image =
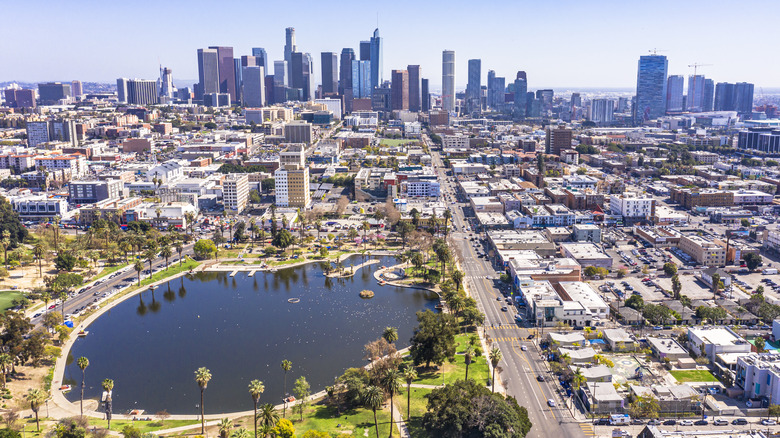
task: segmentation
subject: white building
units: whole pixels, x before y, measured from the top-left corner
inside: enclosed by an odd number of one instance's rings
[[[773,403],[780,399],[780,354],[776,353],[750,353],[742,356],[737,359],[737,366],[735,380],[735,384],[740,387],[745,391],[745,398],[750,399],[755,399],[760,398],[769,400]]]
[[[242,212],[246,207],[248,201],[249,187],[248,176],[245,174],[229,174],[223,182],[223,202],[226,211],[230,211],[238,213]]]
[[[43,171],[41,170],[53,171],[66,169],[71,171],[71,178],[81,178],[87,174],[88,168],[86,158],[82,155],[53,155],[55,156],[37,157],[34,159],[36,170]]]
[[[587,283],[579,281],[571,282],[560,282],[557,289],[562,299],[566,301],[574,301],[580,303],[592,315],[594,319],[608,319],[609,313],[609,307],[594,289]]]
[[[443,149],[468,149],[470,144],[469,141],[469,137],[459,133],[454,135],[444,135],[442,138],[442,145]]]
[[[692,352],[700,356],[704,355],[714,362],[716,355],[723,353],[749,353],[751,350],[751,345],[728,327],[714,327],[710,328],[698,327],[690,327],[688,330],[688,337]]]
[[[14,197],[10,198],[10,203],[14,211],[18,213],[21,219],[26,220],[48,219],[57,216],[63,216],[68,210],[67,200],[64,198],[50,198],[43,195],[26,195],[28,196]]]
[[[624,218],[641,219],[647,219],[653,214],[654,206],[654,199],[648,196],[642,196],[629,193],[623,194],[614,194],[610,196],[610,209],[612,214],[620,216]]]
[[[184,176],[183,167],[177,160],[169,160],[151,168],[146,173],[146,181],[152,181],[156,178],[164,183],[178,179]]]
[[[326,106],[329,111],[331,111],[334,117],[335,118],[340,120],[343,115],[341,100],[339,99],[323,98],[325,99],[315,99],[315,104],[321,104]]]
[[[418,180],[406,180],[401,183],[401,193],[405,193],[408,197],[425,198],[438,198],[440,195],[440,185],[438,181],[425,179]]]

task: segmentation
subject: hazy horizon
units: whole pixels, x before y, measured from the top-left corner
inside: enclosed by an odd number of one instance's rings
[[[717,1],[670,2],[658,1],[641,3],[609,1],[587,3],[564,1],[553,4],[516,1],[495,1],[478,5],[463,1],[421,3],[401,0],[390,5],[369,6],[363,2],[345,1],[338,6],[305,0],[291,13],[287,4],[246,4],[232,0],[221,1],[217,10],[210,1],[156,2],[145,0],[120,4],[90,0],[77,0],[65,4],[51,1],[8,2],[3,8],[6,18],[34,14],[33,28],[28,20],[5,20],[0,35],[8,43],[0,59],[0,81],[41,82],[57,79],[112,83],[119,77],[157,79],[160,65],[171,68],[176,78],[197,78],[196,49],[216,45],[234,46],[234,57],[251,53],[251,47],[265,47],[271,61],[283,58],[284,28],[295,27],[298,50],[313,54],[316,83],[320,84],[320,51],[340,52],[345,46],[358,50],[360,41],[368,39],[378,23],[383,42],[383,77],[388,80],[392,69],[402,69],[411,64],[421,64],[422,76],[430,80],[431,92],[441,89],[441,50],[450,49],[456,51],[456,83],[459,90],[465,87],[468,58],[482,59],[481,79],[484,86],[489,69],[511,81],[519,69],[527,72],[529,89],[551,88],[560,89],[628,90],[635,88],[637,60],[654,48],[669,59],[669,74],[693,75],[692,63],[712,64],[698,69],[698,73],[719,82],[750,82],[767,89],[780,87],[775,74],[780,60],[766,53],[761,41],[750,42],[716,33],[712,29],[760,29],[762,40],[773,41],[780,33],[772,18],[780,16],[780,3],[745,2],[736,7],[733,2]]]

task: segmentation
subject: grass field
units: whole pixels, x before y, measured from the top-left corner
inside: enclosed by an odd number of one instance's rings
[[[412,383],[431,385],[441,385],[453,383],[458,380],[464,379],[466,370],[465,356],[457,353],[452,362],[445,362],[436,370],[431,371],[422,369],[418,369],[418,379]],[[481,383],[487,384],[490,378],[489,369],[484,351],[482,356],[472,358],[472,362],[469,367],[469,378]],[[469,346],[469,335],[462,334],[456,336],[456,352],[461,353]],[[408,356],[404,358],[404,362],[411,362],[411,358]]]
[[[704,370],[674,370],[669,372],[677,381],[681,383],[690,382],[715,382],[719,381],[708,371]]]
[[[161,423],[158,418],[151,416],[155,421],[142,421],[120,420],[112,420],[111,425],[111,431],[121,432],[122,428],[127,425],[131,425],[137,428],[141,433],[152,432],[157,430],[166,429],[190,425],[199,424],[200,420],[167,420]],[[90,426],[95,426],[105,428],[107,423],[105,420],[94,418],[90,418],[89,421]]]
[[[380,144],[386,146],[393,147],[409,143],[415,143],[419,141],[412,139],[391,139],[383,138],[380,140]]]
[[[412,438],[420,438],[429,436],[422,428],[421,421],[427,407],[427,399],[425,399],[425,395],[429,394],[432,390],[423,388],[411,388],[410,413],[411,419],[407,418],[407,398],[406,389],[405,385],[403,391],[396,396],[396,405],[400,410],[401,414],[406,421],[408,429]]]
[[[305,431],[315,430],[337,435],[352,436],[361,436],[376,437],[376,430],[374,423],[373,412],[368,409],[357,409],[338,413],[335,408],[322,403],[318,403],[308,408],[304,415],[304,420],[300,421],[298,414],[293,415],[288,411],[287,418],[292,421],[296,431],[296,436],[301,436]],[[377,418],[379,426],[379,437],[386,437],[390,435],[390,417],[389,408],[382,411],[377,411]],[[398,436],[397,430],[393,428],[393,436]]]
[[[23,293],[15,291],[0,291],[0,311],[4,312],[6,310],[12,307],[12,303],[14,299],[22,298],[24,295]]]

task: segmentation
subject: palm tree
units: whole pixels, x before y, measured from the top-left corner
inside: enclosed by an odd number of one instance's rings
[[[502,354],[500,350],[496,347],[494,347],[489,354],[489,358],[491,362],[493,368],[492,373],[492,379],[491,392],[494,392],[495,380],[495,375],[496,369],[499,363],[502,358]]]
[[[141,279],[141,273],[143,270],[143,264],[141,260],[137,260],[134,264],[134,268],[137,273],[138,279],[138,284],[140,287]]]
[[[390,368],[383,376],[382,375],[381,384],[384,390],[389,394],[390,398],[391,415],[390,416],[391,425],[390,430],[390,437],[392,438],[392,429],[394,410],[394,406],[393,399],[395,394],[401,390],[400,375],[398,370]]]
[[[186,226],[190,229],[190,234],[192,234],[193,229],[195,220],[195,216],[196,217],[194,213],[188,212],[189,213],[185,213]]]
[[[80,414],[83,418],[83,403],[85,383],[85,369],[89,366],[89,362],[88,358],[84,357],[80,357],[77,361],[77,366],[81,369],[82,373],[82,380],[80,400]]]
[[[112,413],[112,390],[114,386],[114,381],[111,379],[104,379],[101,383],[103,390],[107,393],[106,398],[106,407],[107,429],[111,430],[110,429],[110,424]]]
[[[26,398],[30,405],[31,410],[34,412],[36,420],[37,431],[40,432],[39,417],[38,412],[40,407],[46,399],[46,393],[42,390],[38,388],[30,388],[26,394]]]
[[[451,277],[456,286],[456,290],[458,290],[459,291],[464,278],[464,273],[459,270],[455,270],[451,273]]]
[[[407,421],[410,421],[410,404],[411,384],[417,377],[417,373],[413,366],[410,365],[403,371],[402,375],[405,380],[407,384]]]
[[[580,367],[577,367],[574,373],[573,372],[572,386],[574,387],[575,391],[579,389],[583,383],[585,383],[586,379]]]
[[[257,405],[261,395],[264,391],[264,386],[262,382],[258,380],[252,380],[249,385],[249,392],[253,400],[254,410],[254,424],[255,438],[257,438]]]
[[[11,244],[10,236],[10,232],[8,230],[4,230],[2,233],[2,238],[0,241],[0,245],[2,245],[4,253],[4,262],[7,269],[8,265],[7,251]]]
[[[205,434],[205,427],[204,406],[203,402],[204,396],[204,392],[207,387],[207,385],[211,378],[212,377],[210,372],[206,367],[201,367],[195,371],[195,379],[200,388],[201,400],[200,405],[201,415],[201,419],[202,427],[201,434]]]
[[[144,254],[144,258],[149,264],[150,278],[152,277],[153,263],[156,257],[156,250],[149,248]]]
[[[166,267],[166,271],[168,268],[168,263],[169,257],[173,254],[172,250],[169,245],[168,247],[167,245],[162,248],[161,253],[162,257],[166,258],[165,259]]]
[[[228,418],[224,418],[220,420],[218,429],[220,438],[228,438],[230,432],[233,427],[233,421]]]
[[[179,242],[177,242],[175,246],[175,249],[178,254],[180,265],[180,267],[183,261],[182,256],[183,251],[183,247],[181,243]]]
[[[366,248],[366,236],[367,232],[370,228],[370,224],[366,221],[363,221],[361,226],[363,230],[363,234],[364,252]]]
[[[62,315],[64,316],[65,314],[64,309],[64,305],[68,297],[67,291],[62,290],[59,295],[59,299],[61,300],[61,307]]]
[[[448,223],[451,219],[452,218],[452,214],[450,210],[448,209],[443,213],[444,223],[444,231],[445,237],[448,233]]]
[[[13,366],[13,359],[10,354],[4,353],[0,355],[0,373],[2,373],[3,379],[3,390],[6,386],[6,377],[9,371],[9,367]]]
[[[129,264],[128,253],[132,251],[132,246],[129,241],[125,240],[124,240],[120,242],[119,246],[119,250],[123,252],[125,257],[125,262]]]
[[[475,355],[475,351],[473,347],[469,346],[470,347],[467,347],[464,353],[465,359],[466,369],[465,374],[465,378],[464,380],[468,381],[468,373],[470,365],[472,362],[473,356]]]
[[[43,275],[42,274],[42,259],[45,252],[44,248],[40,243],[35,245],[33,249],[33,253],[38,261],[39,265],[39,276]]]
[[[261,433],[264,437],[271,433],[266,430],[272,429],[275,426],[279,419],[278,413],[275,410],[274,406],[270,403],[266,403],[260,407],[260,413],[258,418],[262,426]]]
[[[386,327],[383,332],[382,336],[388,343],[392,344],[396,341],[398,340],[398,333],[397,328],[393,327]]]
[[[292,365],[291,361],[285,359],[281,363],[281,367],[284,371],[284,393],[285,401],[283,411],[283,416],[286,417],[286,403],[287,405],[286,399],[288,394],[286,388],[286,380],[287,372],[291,370]]]
[[[316,220],[314,224],[317,232],[317,238],[318,242],[320,238],[320,233],[322,225],[322,223],[320,220]]]
[[[41,296],[41,298],[44,302],[45,306],[45,312],[48,313],[48,303],[51,299],[51,296],[49,292],[43,292]]]
[[[369,408],[373,411],[376,433],[376,437],[379,438],[378,424],[377,419],[376,412],[381,406],[384,401],[384,394],[382,389],[377,386],[372,385],[366,388],[363,395],[363,402],[365,406]]]

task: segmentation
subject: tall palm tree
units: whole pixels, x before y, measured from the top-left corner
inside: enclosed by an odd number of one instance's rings
[[[0,355],[0,373],[2,373],[3,379],[3,390],[6,386],[6,377],[9,371],[9,369],[13,364],[13,359],[10,354],[4,353]]]
[[[363,221],[361,226],[363,230],[363,240],[364,252],[366,248],[366,236],[367,232],[370,228],[370,224],[366,221]]]
[[[39,276],[43,275],[42,274],[42,259],[45,252],[43,245],[42,246],[40,243],[35,245],[33,249],[33,253],[38,261],[39,265]]]
[[[166,270],[168,269],[168,263],[169,257],[173,254],[172,250],[169,245],[168,247],[167,245],[162,248],[161,252],[161,256],[165,258]]]
[[[39,417],[38,412],[40,407],[46,399],[46,393],[42,390],[38,388],[30,388],[26,394],[26,398],[30,405],[31,410],[34,412],[36,420],[37,431],[40,432]]]
[[[200,404],[201,416],[201,423],[202,427],[201,434],[205,434],[205,427],[204,406],[203,402],[204,396],[204,392],[207,387],[208,383],[212,377],[211,373],[206,367],[201,367],[195,371],[195,379],[200,388],[200,396],[201,400]]]
[[[572,385],[575,390],[579,390],[581,386],[586,380],[586,379],[580,367],[577,367],[574,373],[573,374]]]
[[[180,243],[182,242],[177,242],[175,246],[175,249],[178,254],[180,265],[180,267],[183,261],[182,257],[183,249],[183,245]]]
[[[61,307],[62,315],[64,316],[65,314],[64,309],[64,305],[68,297],[68,296],[67,292],[63,290],[59,294],[59,298],[61,301]]]
[[[398,340],[398,333],[397,328],[393,327],[386,327],[383,332],[382,336],[387,342],[391,344]]]
[[[392,425],[394,422],[393,418],[394,414],[394,395],[401,390],[400,375],[398,370],[390,368],[382,377],[381,380],[381,387],[390,395],[390,405],[391,409],[390,418],[391,425],[390,430],[390,437],[392,438]]]
[[[284,393],[285,401],[283,411],[283,417],[286,417],[286,399],[288,394],[286,388],[286,378],[288,371],[290,371],[292,366],[292,362],[286,359],[281,362],[281,368],[283,369],[284,373]]]
[[[82,373],[82,380],[80,400],[80,414],[83,418],[83,401],[84,397],[85,379],[85,369],[89,366],[89,362],[88,358],[84,357],[79,357],[77,361],[77,366],[81,369]]]
[[[363,404],[367,407],[373,411],[376,433],[376,437],[379,438],[378,423],[376,414],[377,410],[381,408],[381,406],[384,401],[384,394],[382,389],[377,386],[372,385],[366,388],[363,395]]]
[[[106,402],[106,409],[107,427],[110,431],[110,424],[112,413],[112,390],[114,386],[114,381],[111,379],[104,379],[101,383],[102,388],[107,394],[105,404]]]
[[[475,351],[473,347],[469,346],[470,347],[467,347],[464,353],[465,359],[466,369],[465,374],[465,378],[464,380],[468,381],[468,373],[470,365],[472,362],[473,356],[475,355]]]
[[[134,268],[137,273],[138,279],[138,284],[140,287],[141,279],[141,273],[143,270],[143,264],[140,260],[136,260],[134,264]]]
[[[317,232],[317,238],[318,242],[320,238],[320,233],[322,225],[322,223],[320,220],[316,220],[314,224]]]
[[[494,392],[495,381],[495,377],[496,369],[499,363],[502,358],[502,354],[500,350],[496,347],[494,347],[489,354],[489,358],[491,362],[493,368],[492,373],[492,379],[491,392]]]
[[[411,365],[404,369],[402,376],[406,380],[407,386],[407,421],[410,421],[410,404],[411,384],[417,377],[417,373],[413,366]]]
[[[452,219],[452,215],[451,211],[448,209],[443,213],[444,223],[444,235],[447,236],[448,232],[448,222]]]
[[[220,438],[228,438],[230,432],[233,427],[233,421],[228,418],[224,418],[219,421],[218,429]]]
[[[48,313],[48,303],[51,299],[51,294],[48,292],[43,292],[41,296],[41,298],[44,302],[45,306],[45,312]]]
[[[261,381],[257,380],[252,380],[249,384],[249,392],[253,400],[254,412],[254,428],[255,438],[257,438],[257,423],[258,419],[257,414],[257,405],[259,401],[261,395],[264,391],[264,385]]]
[[[265,437],[271,433],[267,431],[275,426],[279,419],[278,413],[275,410],[274,406],[270,403],[265,403],[260,408],[260,412],[259,417],[257,417],[261,424],[261,434]]]
[[[156,257],[156,250],[149,248],[144,254],[144,259],[148,262],[150,274],[149,273],[150,278],[152,277],[153,263]]]

